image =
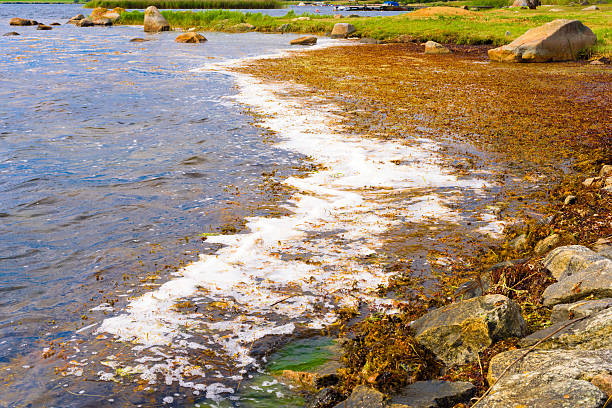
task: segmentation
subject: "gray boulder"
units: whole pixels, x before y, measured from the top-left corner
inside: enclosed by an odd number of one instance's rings
[[[331,38],[347,38],[348,36],[356,31],[355,27],[351,24],[347,23],[336,23],[333,28],[331,34]]]
[[[550,271],[553,277],[558,280],[564,279],[586,268],[592,264],[601,261],[605,261],[605,258],[590,249],[580,245],[570,245],[557,248],[551,251],[543,260],[543,264],[546,269]]]
[[[552,310],[551,317],[552,323],[556,323],[565,322],[571,319],[575,319],[593,315],[601,311],[612,307],[612,298],[604,298],[606,299],[586,300],[580,301],[570,304],[563,304],[555,305]]]
[[[397,394],[392,397],[392,407],[429,408],[450,408],[455,406],[456,404],[468,402],[476,393],[477,389],[474,385],[468,382],[452,382],[435,380],[433,381],[419,381],[405,387]]]
[[[563,326],[572,321],[560,322],[531,334],[520,341],[520,345],[525,347],[533,345],[539,341],[546,338],[538,347],[544,349],[556,349],[560,348],[569,349],[579,349],[588,350],[612,348],[612,308],[608,308],[591,315],[582,320],[574,319],[575,323],[571,324],[557,333],[548,338],[547,337]]]
[[[384,399],[384,394],[378,391],[363,385],[360,385],[354,388],[348,399],[337,404],[334,408],[385,408]]]
[[[602,260],[592,263],[585,268],[568,276],[549,286],[545,289],[542,296],[544,305],[551,306],[562,303],[570,303],[591,296],[595,298],[601,298],[612,297],[612,260],[604,257]]]
[[[524,335],[526,326],[521,314],[520,307],[513,301],[502,295],[488,295],[449,304],[449,305],[432,311],[415,321],[411,325],[415,332],[415,337],[419,343],[430,350],[442,361],[449,366],[465,364],[476,359],[479,351],[489,346],[495,341],[511,337],[520,337]]]
[[[509,44],[487,51],[491,60],[501,62],[541,62],[574,60],[582,49],[594,45],[596,41],[596,36],[592,31],[578,20],[569,20],[559,19],[529,30]]]
[[[167,21],[155,6],[150,6],[145,10],[144,25],[144,32],[156,32],[169,31],[171,27]]]

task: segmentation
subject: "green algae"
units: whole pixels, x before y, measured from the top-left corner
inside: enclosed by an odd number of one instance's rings
[[[313,372],[318,367],[322,366],[334,356],[333,347],[335,343],[333,339],[329,337],[317,337],[297,340],[280,349],[269,357],[269,363],[266,368],[269,373],[278,373],[284,370],[301,371]]]

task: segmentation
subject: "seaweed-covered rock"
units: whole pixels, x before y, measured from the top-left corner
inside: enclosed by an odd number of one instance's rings
[[[292,45],[313,45],[317,43],[317,37],[313,36],[304,36],[291,40],[290,43]]]
[[[543,342],[537,347],[547,349],[565,348],[563,349],[599,349],[612,348],[612,308],[608,308],[591,315],[566,327]],[[530,346],[543,339],[569,322],[561,322],[536,332],[522,339],[520,343],[523,346]]]
[[[535,246],[534,251],[535,255],[542,255],[546,253],[557,246],[561,241],[561,236],[558,234],[551,234],[551,235],[539,241]]]
[[[478,351],[489,346],[495,341],[510,337],[520,337],[524,335],[526,326],[521,314],[520,307],[513,301],[502,295],[488,295],[453,303],[432,311],[413,322],[411,326],[415,332],[415,338],[419,343],[433,352],[441,361],[450,366],[464,364],[476,359]]]
[[[384,399],[384,394],[374,389],[363,385],[360,385],[354,388],[348,399],[337,404],[334,408],[385,408]]]
[[[155,6],[150,6],[145,10],[144,25],[144,32],[156,32],[169,31],[171,27],[167,21]]]
[[[605,258],[592,263],[585,268],[562,279],[546,288],[543,293],[543,303],[548,306],[552,306],[557,304],[574,302],[581,299],[591,296],[597,298],[601,298],[612,297],[612,260]]]
[[[405,387],[397,394],[393,396],[391,402],[398,405],[392,405],[392,407],[397,407],[404,406],[412,408],[450,408],[455,406],[456,404],[468,402],[475,394],[477,390],[473,384],[466,382],[452,382],[435,380],[433,381],[419,381]]]
[[[347,23],[336,23],[333,28],[331,34],[331,38],[345,38],[356,31],[355,27],[351,24]]]
[[[179,35],[176,37],[175,42],[182,43],[202,43],[207,41],[207,39],[202,35],[198,33],[194,32],[186,32],[188,33],[183,33]]]
[[[604,298],[606,299],[584,300],[569,304],[560,304],[554,306],[551,315],[551,321],[554,323],[565,322],[571,319],[581,318],[586,316],[590,316],[601,311],[612,307],[612,298]]]
[[[538,27],[529,30],[509,44],[488,51],[490,59],[494,61],[505,62],[541,62],[574,60],[582,49],[595,44],[596,36],[592,31],[578,20],[558,19]]]
[[[561,280],[582,270],[596,262],[605,261],[605,258],[590,249],[580,245],[570,245],[556,248],[547,255],[543,261],[544,267],[551,272],[552,276],[557,280]]]
[[[433,41],[427,41],[424,46],[425,48],[424,50],[425,54],[447,54],[451,53],[451,51],[443,45]]]

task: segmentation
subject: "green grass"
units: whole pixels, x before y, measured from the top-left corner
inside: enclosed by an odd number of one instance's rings
[[[100,7],[110,8],[121,7],[127,9],[144,9],[150,6],[155,6],[160,9],[265,9],[282,8],[282,2],[278,0],[93,0],[86,3],[85,7],[91,8]]]

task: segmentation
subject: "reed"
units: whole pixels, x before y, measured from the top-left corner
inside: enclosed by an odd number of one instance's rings
[[[155,6],[160,9],[264,9],[283,8],[282,2],[277,0],[91,0],[84,5],[88,8],[102,7],[109,8],[121,7],[127,9],[145,9],[149,6]]]

